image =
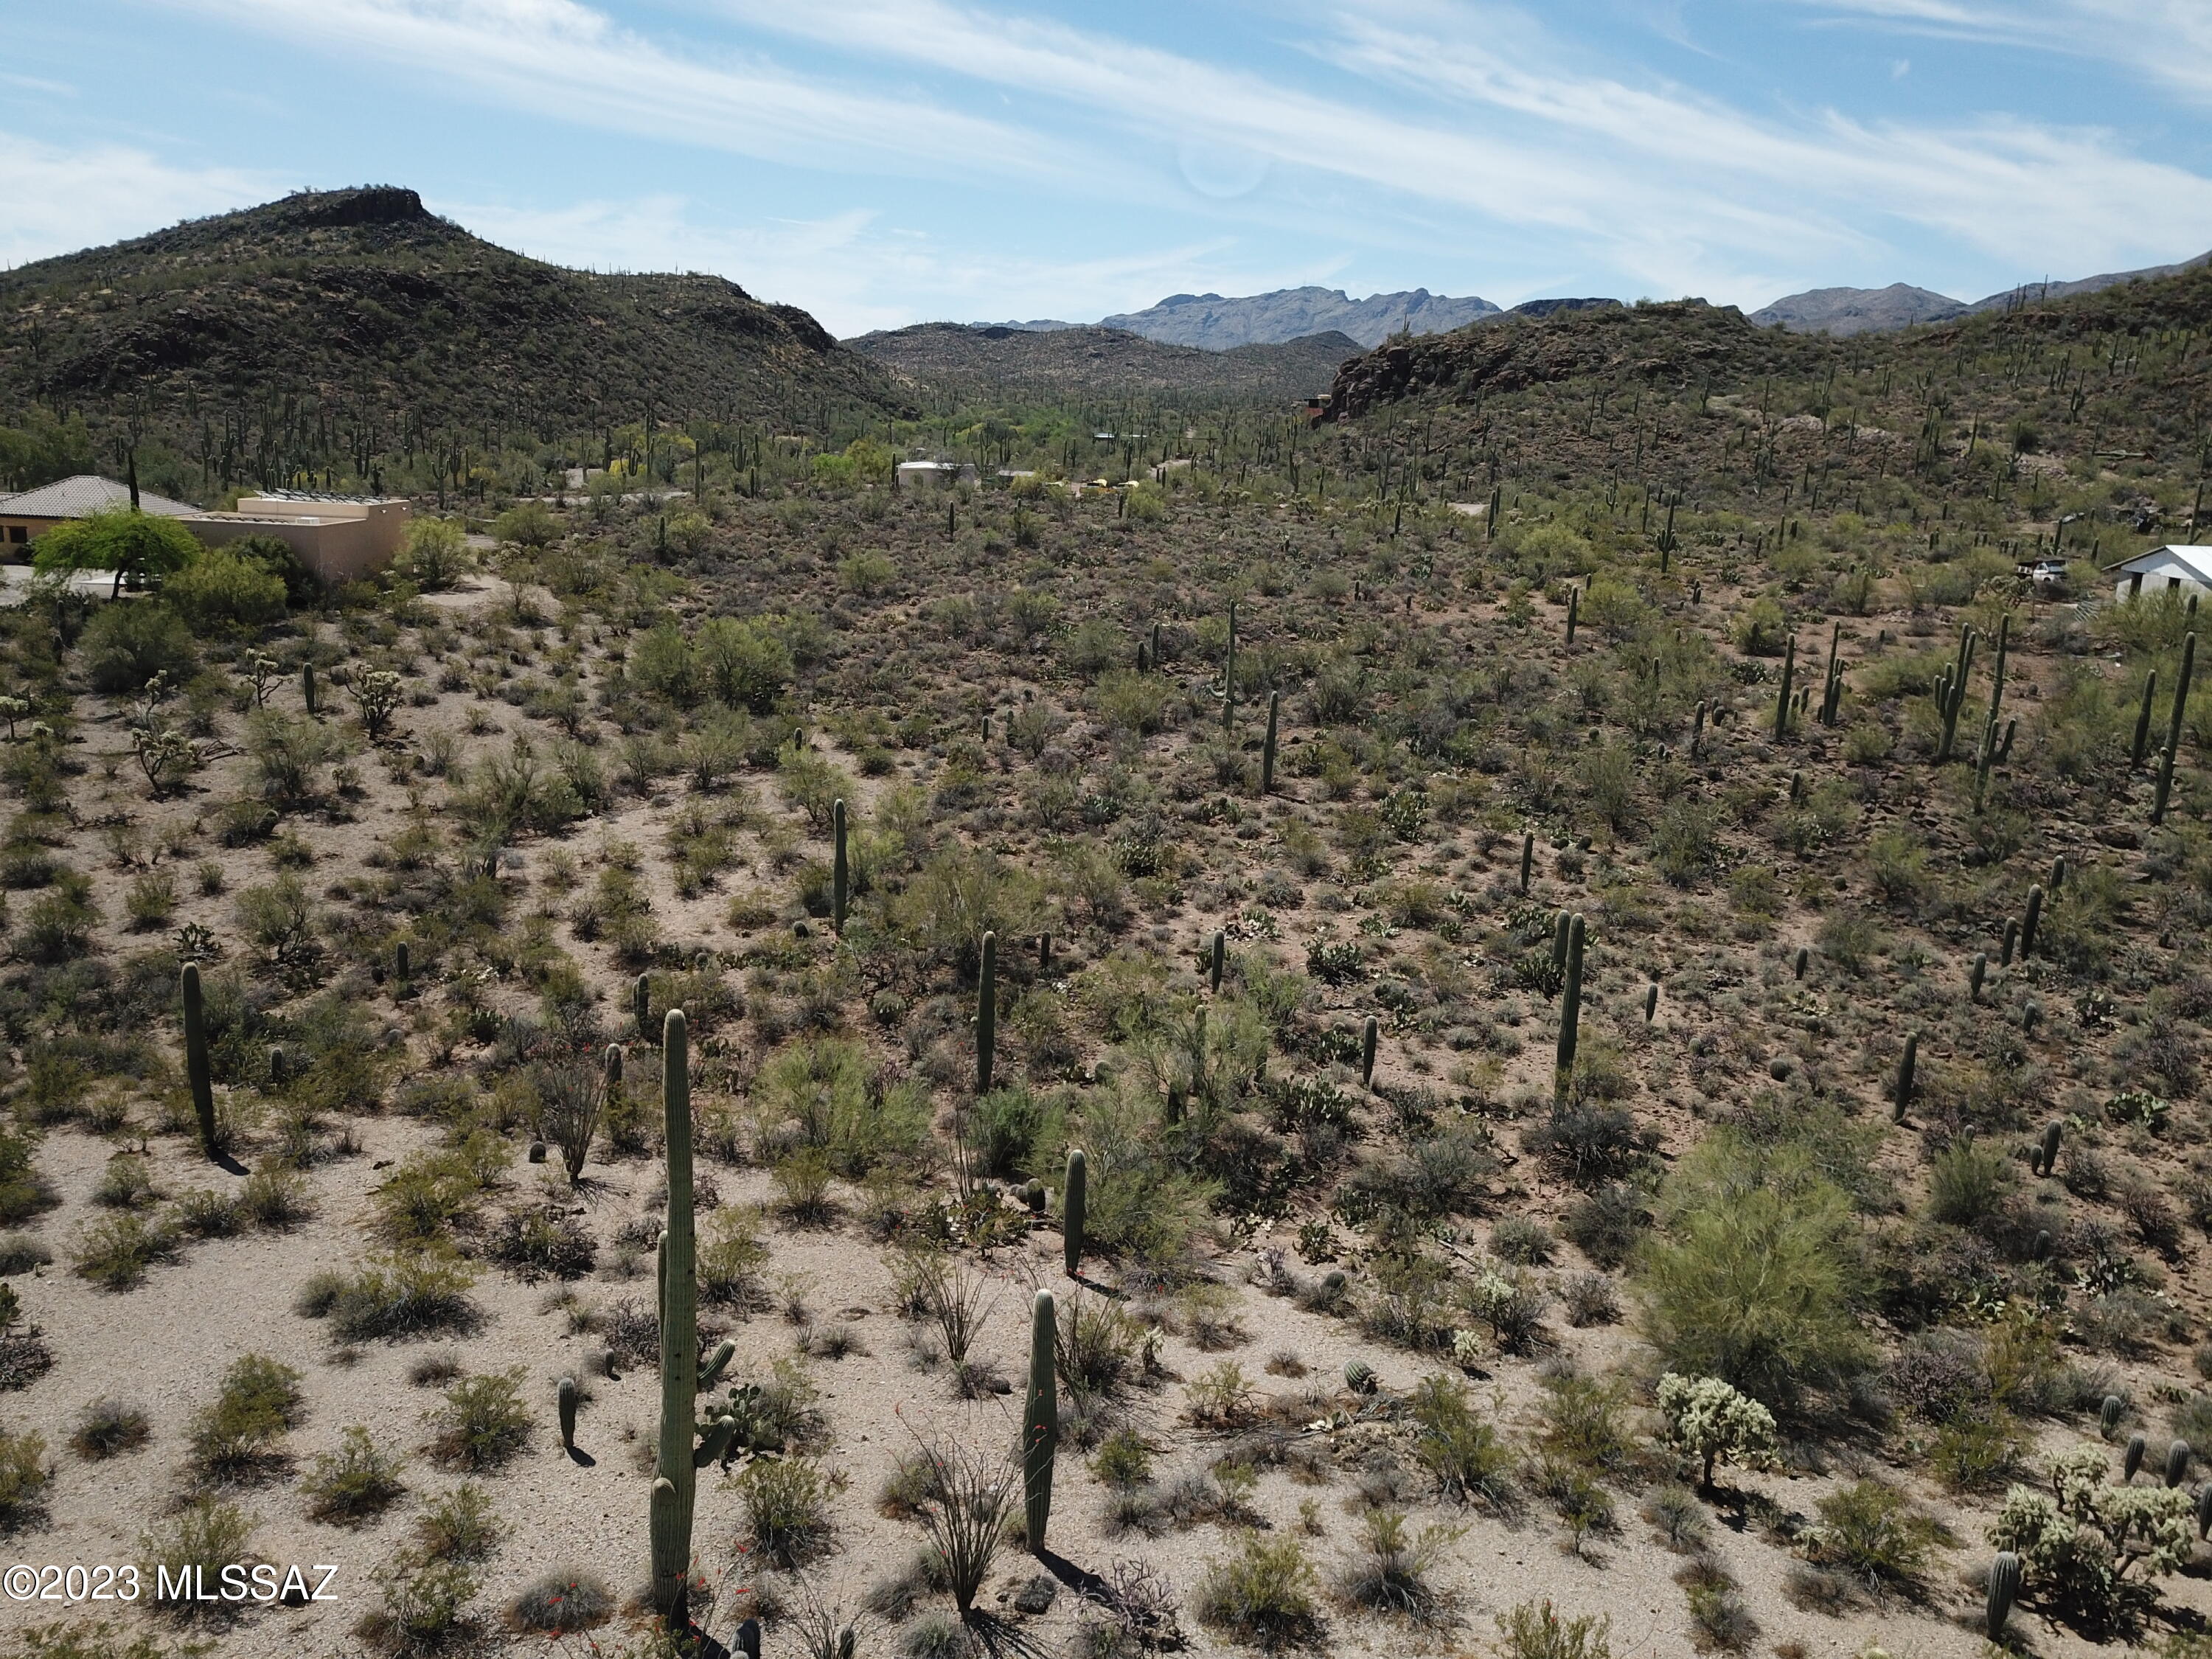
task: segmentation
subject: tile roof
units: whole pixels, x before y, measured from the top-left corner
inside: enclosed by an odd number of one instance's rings
[[[94,475],[80,475],[0,499],[0,512],[10,516],[63,519],[83,517],[100,510],[129,504],[129,485]],[[141,489],[141,510],[155,516],[180,517],[196,514],[199,508]]]

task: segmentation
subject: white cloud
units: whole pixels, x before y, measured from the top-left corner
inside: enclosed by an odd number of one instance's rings
[[[269,175],[223,167],[194,168],[165,161],[138,149],[112,143],[67,149],[0,131],[0,262],[11,265],[141,234],[181,219],[244,207],[282,193],[283,187]]]
[[[902,95],[854,90],[788,70],[757,53],[712,52],[694,42],[648,40],[577,0],[191,0],[199,9],[277,33],[323,53],[368,54],[434,77],[471,84],[510,105],[555,119],[799,165],[865,166],[872,171],[939,173],[951,165],[1034,178],[1072,165],[1056,144],[993,121]]]

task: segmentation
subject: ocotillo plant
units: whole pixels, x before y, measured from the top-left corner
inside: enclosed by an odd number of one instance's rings
[[[1071,1148],[1066,1158],[1062,1200],[1063,1255],[1065,1270],[1068,1278],[1078,1279],[1084,1249],[1087,1208],[1087,1158],[1081,1148]]]
[[[976,1092],[979,1097],[990,1092],[994,1066],[995,1021],[995,975],[996,933],[988,930],[982,936],[975,1018]]]
[[[1209,990],[1218,994],[1220,988],[1225,962],[1225,931],[1218,928],[1212,934],[1209,944],[1208,960],[1208,976]]]
[[[696,1284],[687,1032],[684,1011],[672,1008],[664,1021],[664,1133],[667,1201],[659,1252],[661,1414],[649,1509],[653,1604],[671,1628],[688,1623],[688,1596],[697,1468],[718,1459],[735,1432],[736,1419],[727,1413],[718,1418],[703,1438],[697,1434],[694,1405],[701,1383],[696,1329]],[[708,1381],[726,1363],[732,1345],[726,1344],[708,1369]]]
[[[2023,961],[2032,956],[2045,899],[2045,890],[2040,884],[2034,884],[2030,886],[2021,926],[2019,944],[2019,954]]]
[[[181,970],[180,983],[188,1084],[193,1103],[204,1154],[212,1160],[217,1154],[217,1131],[208,1051],[200,969],[197,963],[187,963]]]
[[[1555,1066],[1555,1091],[1563,1096],[1571,1079],[1577,1048],[1583,985],[1585,926],[1579,912],[1571,917],[1569,930]]]
[[[1995,1556],[1989,1571],[1985,1606],[1984,1630],[1987,1639],[1994,1643],[2001,1638],[2021,1585],[2022,1565],[2018,1553],[2003,1550]]]
[[[1900,1058],[1893,1089],[1893,1121],[1900,1123],[1905,1121],[1914,1091],[1919,1033],[1907,1033]]]
[[[2137,718],[2131,744],[2131,764],[2142,766],[2147,754],[2154,700],[2158,679],[2157,670],[2154,667],[2148,671],[2143,686]]]
[[[1519,878],[1519,893],[1525,896],[1528,890],[1532,871],[1534,840],[1533,832],[1524,831],[1522,845]]]
[[[1030,1370],[1023,1424],[1024,1480],[1027,1544],[1032,1553],[1044,1555],[1059,1433],[1055,1364],[1056,1313],[1053,1292],[1040,1289],[1034,1298]]]
[[[1378,1021],[1375,1016],[1368,1015],[1363,1023],[1361,1045],[1361,1083],[1363,1089],[1371,1089],[1373,1071],[1376,1059],[1379,1031]]]
[[[832,912],[834,930],[842,936],[848,906],[849,869],[848,846],[848,823],[846,802],[840,797],[833,804]]]
[[[1773,735],[1778,742],[1787,738],[1791,705],[1791,695],[1795,661],[1796,641],[1793,634],[1787,643],[1776,706]]]
[[[1261,788],[1262,795],[1272,794],[1276,762],[1280,690],[1274,690],[1270,692],[1267,720],[1262,750]]]

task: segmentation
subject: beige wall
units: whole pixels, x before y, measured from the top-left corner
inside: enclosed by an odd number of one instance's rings
[[[181,521],[205,544],[217,546],[255,534],[273,536],[292,548],[303,566],[325,582],[340,583],[361,579],[387,564],[396,554],[404,538],[408,513],[407,503],[295,501],[250,496],[241,499],[235,512],[198,514]]]

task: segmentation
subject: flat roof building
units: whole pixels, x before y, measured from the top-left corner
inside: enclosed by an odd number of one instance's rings
[[[387,565],[400,550],[410,514],[409,503],[399,499],[348,496],[313,492],[274,491],[241,498],[234,511],[192,514],[184,522],[204,543],[215,547],[252,535],[268,535],[287,543],[305,568],[325,582],[335,584],[359,580]]]

